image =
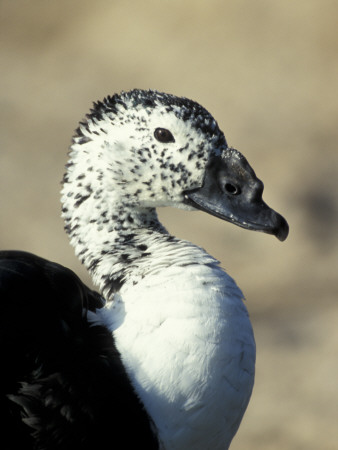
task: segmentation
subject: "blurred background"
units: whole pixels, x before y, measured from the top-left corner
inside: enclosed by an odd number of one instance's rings
[[[0,0],[0,53],[1,57],[0,88],[0,192],[1,196],[0,245],[3,249],[24,249],[71,267],[89,284],[88,276],[75,257],[60,219],[59,191],[68,149],[74,129],[94,101],[119,91],[134,88],[150,88],[188,97],[199,102],[214,115],[230,144],[245,154],[257,174],[265,182],[265,201],[289,220],[290,236],[283,244],[271,236],[246,231],[207,215],[167,209],[160,210],[160,216],[170,232],[196,243],[218,258],[244,291],[255,331],[257,346],[257,372],[254,393],[241,427],[231,449],[338,449],[338,295],[337,278],[338,256],[338,123],[338,3],[333,0],[300,0],[296,2],[260,0],[147,0],[142,2],[123,0]]]

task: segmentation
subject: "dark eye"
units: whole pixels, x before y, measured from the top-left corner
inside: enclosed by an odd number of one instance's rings
[[[168,129],[160,128],[156,128],[154,132],[154,137],[160,142],[164,143],[175,142],[175,140],[172,134]]]

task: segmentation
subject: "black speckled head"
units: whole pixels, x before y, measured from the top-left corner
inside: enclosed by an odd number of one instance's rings
[[[88,198],[101,192],[109,193],[111,200],[144,207],[168,206],[167,205],[186,207],[183,201],[183,192],[202,186],[205,166],[211,155],[220,154],[227,145],[223,133],[212,116],[199,104],[191,100],[153,91],[133,90],[106,98],[101,102],[97,102],[76,131],[70,153],[70,161],[65,179],[65,191],[69,182],[77,187],[77,192],[73,197],[73,207],[77,208],[85,204]],[[74,184],[74,176],[78,182]]]

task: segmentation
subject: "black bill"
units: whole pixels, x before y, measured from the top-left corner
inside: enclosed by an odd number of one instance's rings
[[[279,240],[283,241],[288,237],[289,228],[285,219],[279,214],[270,208],[262,199],[263,187],[263,183],[256,177],[255,173],[243,155],[235,149],[228,148],[223,151],[222,155],[218,156],[212,157],[207,166],[204,182],[202,187],[195,190],[185,192],[184,198],[186,203],[196,208],[247,229],[259,231],[275,235]]]

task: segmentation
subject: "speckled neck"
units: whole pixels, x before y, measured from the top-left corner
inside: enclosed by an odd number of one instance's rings
[[[187,241],[181,240],[169,234],[158,220],[156,210],[151,208],[147,209],[128,208],[116,205],[113,211],[107,207],[102,217],[85,222],[78,218],[75,225],[73,220],[66,221],[66,228],[69,233],[77,255],[91,274],[94,282],[107,300],[111,300],[115,292],[119,291],[124,284],[137,284],[139,280],[147,276],[160,272],[163,268],[173,266],[186,266],[192,264],[217,264],[219,263],[202,249]]]

